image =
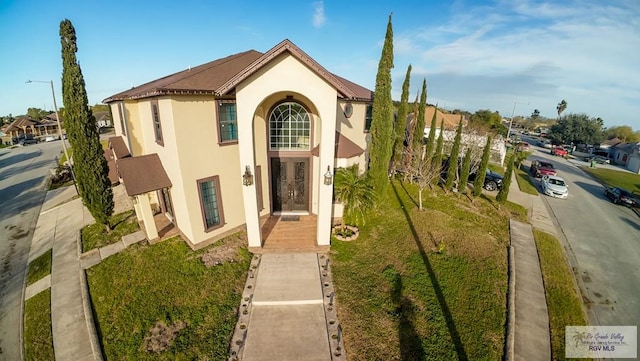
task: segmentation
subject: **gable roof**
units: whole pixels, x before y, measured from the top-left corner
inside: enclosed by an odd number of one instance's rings
[[[102,102],[107,103],[121,100],[132,99],[139,99],[163,95],[186,94],[206,94],[218,96],[231,94],[237,85],[262,67],[274,58],[286,52],[295,57],[337,89],[340,96],[350,99],[371,100],[374,93],[363,87],[332,74],[324,68],[290,41],[286,39],[265,53],[251,50],[229,56],[155,80],[108,97]]]
[[[25,117],[21,117],[17,118],[5,128],[4,132],[18,131],[23,130],[23,127],[35,126],[39,124],[39,122],[27,116],[23,116]]]
[[[339,159],[347,159],[364,153],[363,149],[348,138],[337,131],[335,133],[335,157]],[[319,156],[319,146],[317,146],[312,149],[311,153],[315,156]]]

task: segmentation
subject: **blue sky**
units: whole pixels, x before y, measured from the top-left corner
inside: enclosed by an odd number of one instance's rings
[[[529,115],[537,108],[545,117],[557,117],[556,106],[563,98],[569,103],[565,113],[585,113],[605,120],[605,126],[628,125],[640,130],[640,2],[632,0],[583,0],[541,1],[519,0],[479,1],[475,0],[441,1],[206,1],[184,0],[180,1],[20,0],[0,0],[0,115],[24,114],[29,107],[53,109],[50,87],[41,83],[25,84],[26,80],[54,80],[58,105],[62,107],[59,22],[69,18],[76,28],[79,50],[77,56],[82,68],[90,103],[99,103],[110,95],[181,70],[249,49],[265,52],[286,37],[330,71],[373,90],[376,72],[389,13],[393,13],[394,42],[393,97],[399,100],[402,80],[410,63],[413,67],[410,99],[414,99],[423,79],[427,80],[429,103],[448,109],[480,110],[489,109],[509,118],[515,105],[515,115]]]

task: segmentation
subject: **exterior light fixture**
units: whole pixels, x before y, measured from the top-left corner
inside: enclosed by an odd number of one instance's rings
[[[251,172],[250,167],[248,164],[245,168],[245,171],[242,177],[243,179],[243,185],[245,186],[249,186],[253,185],[253,176]]]
[[[324,184],[327,185],[331,185],[332,183],[333,174],[332,174],[330,170],[330,166],[327,166],[327,171],[324,175]]]

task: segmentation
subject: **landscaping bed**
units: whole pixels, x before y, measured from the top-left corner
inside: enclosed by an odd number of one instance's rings
[[[95,248],[99,248],[116,242],[120,241],[123,236],[133,233],[139,230],[140,228],[133,210],[129,210],[112,216],[110,218],[110,222],[112,229],[108,234],[105,230],[104,225],[96,223],[86,226],[81,230],[82,238],[82,253],[86,252]]]

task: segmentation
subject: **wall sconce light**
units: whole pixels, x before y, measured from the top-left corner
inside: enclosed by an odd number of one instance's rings
[[[327,166],[327,171],[324,175],[324,184],[327,185],[331,185],[332,183],[332,179],[333,175],[330,170],[330,166]]]
[[[243,179],[243,185],[245,186],[249,186],[253,184],[253,176],[250,169],[250,166],[247,165],[245,169],[245,171],[242,177]]]

